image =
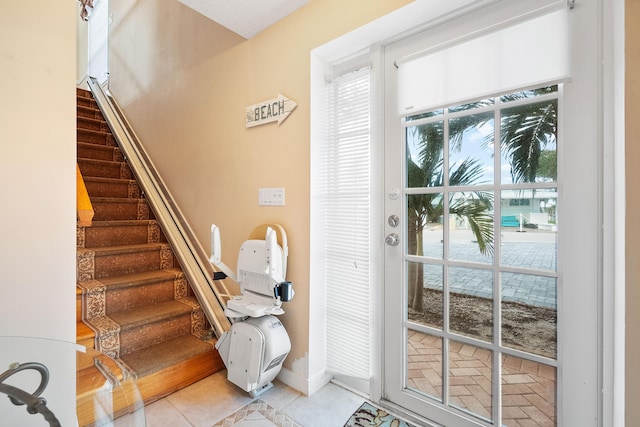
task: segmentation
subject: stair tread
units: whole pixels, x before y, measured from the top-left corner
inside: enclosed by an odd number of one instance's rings
[[[77,123],[81,122],[82,121],[92,122],[99,123],[106,123],[106,120],[98,118],[84,117],[77,117]]]
[[[76,111],[78,118],[95,118],[100,119],[102,116],[102,114],[97,106],[89,105],[85,105],[77,104]]]
[[[110,314],[109,317],[119,324],[122,331],[138,326],[159,321],[192,312],[194,310],[188,305],[176,300],[169,300],[121,312]]]
[[[100,160],[88,158],[77,157],[77,163],[84,178],[94,176],[98,176],[115,178],[130,177],[132,176],[127,164],[125,161],[113,160]]]
[[[79,106],[89,106],[93,107],[93,106],[97,107],[97,103],[96,103],[95,99],[87,97],[77,97],[76,100],[76,105]]]
[[[79,105],[79,104],[76,106],[77,110],[90,110],[96,112],[100,112],[99,108],[91,106],[83,105]]]
[[[88,163],[103,164],[108,165],[125,163],[122,161],[105,160],[89,158],[78,157],[77,160],[80,163],[84,162]],[[84,172],[83,174],[83,178],[86,179]],[[96,144],[94,145],[98,145],[100,144]],[[110,148],[114,148],[116,147],[112,147]]]
[[[141,200],[147,200],[143,198],[118,197],[91,197],[91,201],[94,203],[104,202],[121,203],[133,203],[131,204],[137,203]]]
[[[77,130],[76,134],[78,134],[82,133],[86,135],[93,135],[101,137],[107,137],[107,135],[111,135],[111,131],[104,131],[100,130],[90,129],[80,128],[80,126]],[[104,145],[103,143],[100,143],[88,141],[76,141],[79,142],[84,142],[85,144]]]
[[[92,98],[93,96],[90,90],[79,87],[76,87],[76,95],[77,97],[88,98],[86,97]]]
[[[186,334],[126,355],[122,356],[122,360],[140,377],[146,376],[178,363],[181,361],[187,360],[199,354],[213,350],[213,344],[205,342],[190,334]]]
[[[169,280],[173,279],[182,274],[181,270],[177,269],[164,269],[162,270],[157,270],[120,275],[107,277],[99,279],[100,282],[110,288],[118,289],[117,288],[137,286],[153,283],[160,281]]]
[[[108,146],[103,144],[99,144],[83,141],[77,141],[77,145],[80,146],[88,147],[93,149],[112,150],[116,149],[119,147],[113,146]]]
[[[129,219],[125,220],[103,220],[93,221],[91,226],[82,226],[78,225],[78,227],[92,228],[111,227],[136,226],[142,226],[157,223],[157,220],[149,219]]]
[[[111,132],[109,131],[103,131],[91,129],[82,128],[78,127],[76,131],[80,131],[84,133],[87,133],[99,135],[111,135]],[[83,141],[81,142],[85,142],[87,141]],[[86,142],[89,143],[91,142]]]
[[[117,255],[141,252],[147,252],[156,251],[168,247],[168,243],[144,243],[140,244],[118,245],[90,248],[77,248],[77,253],[90,252],[94,252],[96,256],[113,255]]]
[[[120,178],[116,178],[100,177],[86,176],[88,177],[83,177],[85,182],[111,183],[125,183],[138,182],[134,179]]]

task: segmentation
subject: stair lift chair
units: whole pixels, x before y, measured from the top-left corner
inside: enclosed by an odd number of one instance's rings
[[[285,281],[288,251],[286,233],[280,225],[272,224],[258,226],[241,246],[237,263],[237,277],[221,260],[220,229],[214,224],[211,228],[211,256],[210,261],[220,272],[214,273],[214,279],[222,279],[229,277],[240,285],[240,295],[235,296],[228,301],[224,312],[231,322],[231,329],[223,334],[216,343],[216,347],[227,369],[228,380],[249,393],[254,397],[270,388],[291,348],[290,339],[283,325],[276,316],[285,313],[280,304],[291,300],[294,294],[291,282]]]

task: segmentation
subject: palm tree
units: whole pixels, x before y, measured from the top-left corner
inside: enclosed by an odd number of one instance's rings
[[[556,180],[555,150],[544,150],[549,145],[555,146],[557,127],[557,102],[553,100],[502,109],[500,141],[501,150],[506,153],[510,163],[512,182],[534,182],[540,178]],[[444,148],[443,122],[437,122],[418,128],[419,164],[413,161],[407,148],[407,174],[409,187],[442,187],[444,183],[443,152]],[[493,255],[493,194],[489,192],[473,191],[468,193],[458,193],[455,198],[449,197],[449,213],[466,220],[477,241],[480,253]],[[444,213],[444,200],[440,194],[410,195],[408,203],[408,249],[410,254],[423,255],[423,230],[428,223],[437,221]],[[452,150],[460,149],[465,131],[482,126],[493,119],[493,115],[473,114],[449,121],[449,144]],[[449,184],[454,186],[478,184],[482,174],[481,163],[476,159],[467,158],[449,170]],[[408,306],[421,312],[423,301],[424,272],[422,263],[410,263],[408,273],[409,289]],[[557,87],[553,86],[504,96],[500,100],[506,102],[557,91]],[[485,100],[458,107],[462,109],[473,109],[494,102]],[[493,143],[493,135],[488,135],[484,143]],[[425,113],[420,118],[436,115],[434,113]]]
[[[493,193],[481,191],[472,191],[467,194],[463,192],[449,198],[449,214],[466,219],[478,243],[480,252],[484,254],[493,254],[493,217],[490,212],[493,208]],[[436,222],[444,213],[444,198],[439,194],[411,195],[408,202],[408,249],[412,254],[423,255],[423,234],[424,228],[427,224]],[[409,267],[409,304],[411,308],[421,311],[423,298],[423,265],[419,263],[412,263]],[[472,183],[480,177],[483,171],[478,161],[474,159],[467,159],[458,165],[451,173],[450,182],[454,185],[464,185]],[[427,177],[429,171],[421,168],[408,158],[411,179],[418,179]],[[435,177],[433,186],[442,186],[442,172],[430,176]]]
[[[409,187],[442,187],[444,183],[442,122],[437,122],[430,125],[419,127],[420,165],[416,164],[410,156],[407,147],[407,174]],[[458,192],[455,198],[450,196],[448,210],[449,214],[466,219],[478,243],[481,254],[493,254],[493,217],[490,213],[493,208],[493,193],[480,191]],[[438,192],[416,195],[411,195],[408,200],[408,253],[423,255],[423,231],[427,224],[437,222],[445,213],[444,199]],[[477,184],[483,174],[482,166],[478,160],[468,158],[452,167],[449,174],[449,184],[455,186]],[[421,312],[423,301],[423,282],[424,272],[422,263],[411,263],[408,270],[409,292],[409,306]]]

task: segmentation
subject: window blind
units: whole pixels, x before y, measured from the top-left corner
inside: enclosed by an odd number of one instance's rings
[[[328,113],[327,136],[321,160],[322,167],[321,180],[323,198],[322,213],[325,242],[326,312],[326,350],[327,370],[331,373],[368,380],[371,376],[370,345],[371,326],[370,297],[370,219],[371,203],[370,186],[371,126],[370,111],[371,107],[370,66],[335,77],[327,86]]]
[[[401,115],[455,104],[459,102],[472,100],[544,84],[559,83],[569,78],[569,20],[567,7],[557,11],[518,23],[450,46],[398,61],[398,108]]]

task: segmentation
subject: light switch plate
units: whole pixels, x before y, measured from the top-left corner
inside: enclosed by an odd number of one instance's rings
[[[279,187],[281,188],[259,188],[259,195],[258,206],[285,206],[285,188]]]

